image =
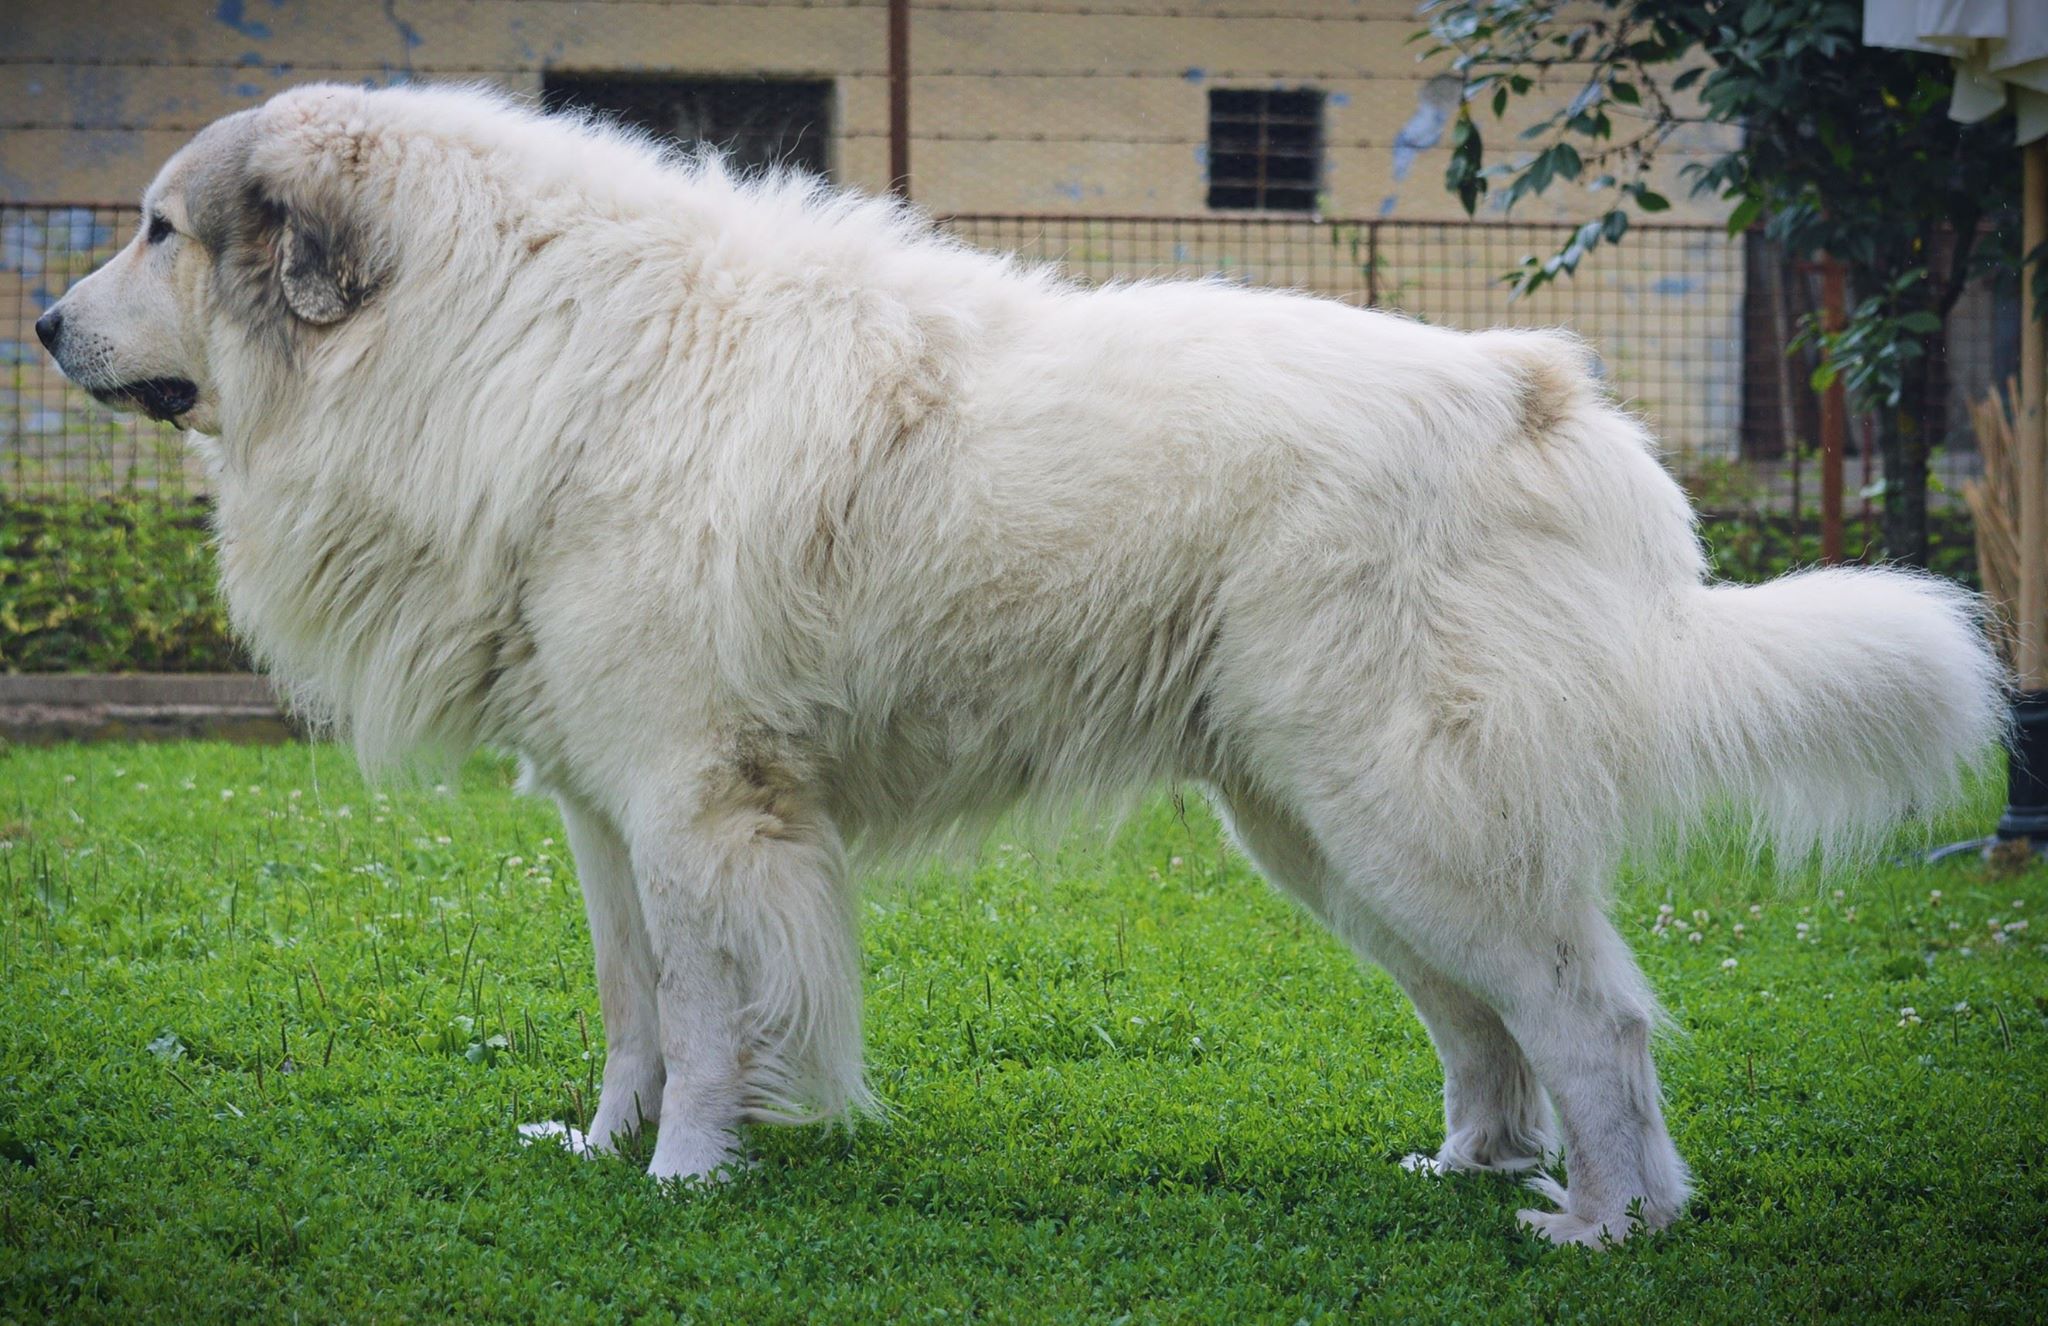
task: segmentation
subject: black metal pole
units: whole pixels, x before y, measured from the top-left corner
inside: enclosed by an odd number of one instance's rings
[[[2013,702],[2013,727],[2008,757],[2009,776],[2008,805],[1997,826],[1996,835],[1999,840],[2028,839],[2039,849],[2048,848],[2048,690],[2021,693]]]

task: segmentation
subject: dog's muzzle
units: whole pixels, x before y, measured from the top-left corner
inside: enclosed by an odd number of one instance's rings
[[[133,406],[139,408],[152,419],[168,423],[191,410],[197,401],[198,389],[194,382],[180,378],[166,377],[141,380],[105,390],[96,390],[92,393],[104,403],[114,407]]]

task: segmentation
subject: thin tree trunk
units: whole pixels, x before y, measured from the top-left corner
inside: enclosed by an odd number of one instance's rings
[[[1884,545],[1888,561],[1925,568],[1929,557],[1928,492],[1930,450],[1933,438],[1939,435],[1944,402],[1936,400],[1935,385],[1941,376],[1936,362],[1939,334],[1923,339],[1922,352],[1908,365],[1898,406],[1880,411],[1880,443],[1884,472]]]

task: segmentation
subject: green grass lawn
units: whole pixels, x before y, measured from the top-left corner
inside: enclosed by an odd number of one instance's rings
[[[1995,878],[1981,864],[1875,866],[1841,882],[1770,885],[1733,853],[1705,848],[1624,879],[1618,915],[1681,1029],[1660,1050],[1672,1129],[1699,1182],[1693,1219],[1605,1254],[1547,1248],[1512,1224],[1527,1196],[1507,1180],[1414,1177],[1393,1161],[1439,1140],[1438,1070],[1427,1040],[1396,989],[1261,885],[1198,805],[1155,801],[1106,844],[1077,836],[1056,852],[992,840],[975,866],[870,880],[863,905],[871,1076],[898,1114],[857,1129],[756,1129],[762,1165],[724,1189],[662,1193],[631,1165],[518,1145],[514,1124],[588,1110],[603,1045],[577,888],[552,806],[511,796],[509,766],[479,759],[456,785],[368,791],[334,748],[173,745],[0,752],[0,1320],[798,1320],[1532,1320],[2043,1319],[2048,1299],[2048,873]],[[1990,788],[1945,831],[1981,830],[1999,800]]]

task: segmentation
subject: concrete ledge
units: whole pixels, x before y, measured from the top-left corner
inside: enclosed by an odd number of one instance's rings
[[[301,735],[267,679],[251,674],[23,674],[0,676],[0,739],[27,744],[104,740],[161,740],[199,737],[244,742],[282,742]]]

